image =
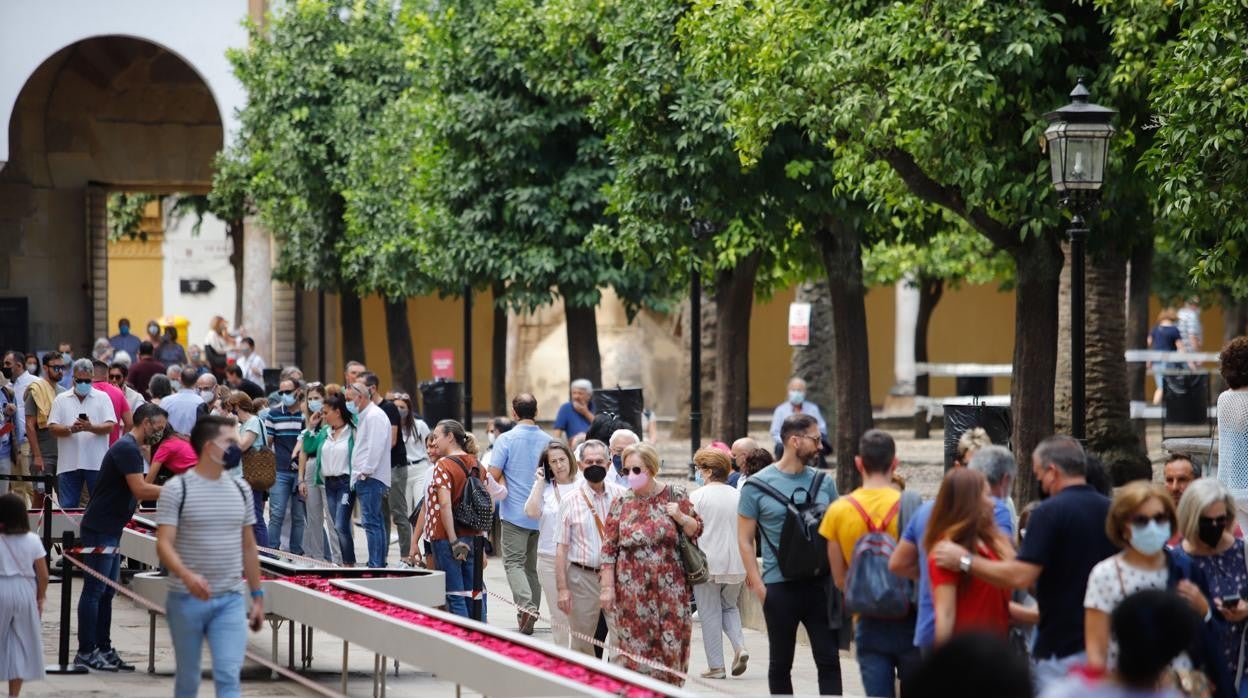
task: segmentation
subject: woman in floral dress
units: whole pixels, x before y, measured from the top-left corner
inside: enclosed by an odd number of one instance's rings
[[[683,487],[664,485],[657,480],[660,463],[657,452],[647,444],[636,444],[623,452],[624,473],[628,479],[630,492],[613,503],[605,525],[600,573],[602,609],[609,615],[621,652],[615,655],[615,661],[628,668],[680,686],[688,666],[692,631],[690,606],[691,592],[679,554],[677,526],[692,540],[701,533],[702,523]],[[642,657],[679,672],[681,676],[636,662],[632,657]]]

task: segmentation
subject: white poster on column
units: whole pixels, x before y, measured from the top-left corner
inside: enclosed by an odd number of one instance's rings
[[[788,342],[790,346],[809,346],[811,305],[807,303],[795,302],[790,304],[789,309],[788,334]]]

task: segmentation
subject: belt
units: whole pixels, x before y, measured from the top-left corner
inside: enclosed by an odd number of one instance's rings
[[[596,573],[600,571],[598,567],[592,567],[575,562],[570,562],[571,566],[587,571]]]
[[[322,479],[325,481],[332,481],[347,480],[349,477],[349,475],[345,475],[333,476],[324,476]]]
[[[392,463],[391,466],[392,469],[403,468],[409,467],[410,463],[406,461],[402,463]]]

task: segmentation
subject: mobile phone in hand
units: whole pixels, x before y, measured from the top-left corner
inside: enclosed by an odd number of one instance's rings
[[[1222,604],[1225,609],[1237,609],[1241,602],[1241,596],[1237,595],[1230,595],[1222,597]]]
[[[89,421],[88,417],[86,413],[80,413],[77,418],[82,421]]]

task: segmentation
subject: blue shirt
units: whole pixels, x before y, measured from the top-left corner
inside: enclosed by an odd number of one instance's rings
[[[536,471],[542,455],[553,439],[536,425],[520,424],[497,438],[492,451],[490,466],[502,472],[508,491],[507,498],[500,503],[500,515],[502,520],[523,528],[533,530],[539,530],[539,520],[526,516],[524,506],[534,484]]]
[[[776,443],[780,443],[780,432],[782,424],[787,417],[797,413],[810,415],[816,419],[821,434],[827,436],[827,425],[817,404],[810,402],[804,402],[800,407],[800,412],[796,412],[794,407],[790,402],[785,402],[775,408],[771,424],[770,434]]]
[[[110,344],[116,351],[126,351],[133,361],[138,361],[138,353],[141,342],[139,338],[131,334],[119,334],[114,336],[109,339]]]
[[[917,616],[913,643],[917,647],[932,647],[934,643],[934,610],[932,602],[926,552],[923,542],[934,503],[929,501],[923,503],[911,518],[902,534],[902,540],[912,543],[918,551],[919,580]],[[1013,538],[1013,525],[1007,505],[1002,499],[994,498],[994,518],[999,526],[1009,537]]]
[[[10,460],[12,444],[18,443],[18,438],[19,432],[17,428],[18,416],[19,412],[13,415],[0,417],[0,420],[5,424],[13,424],[14,428],[10,432],[0,436],[0,461]],[[6,405],[10,404],[3,391],[0,391],[0,414],[1,416]]]
[[[553,427],[564,432],[569,438],[587,432],[592,420],[587,419],[573,408],[571,400],[561,405],[557,412]],[[588,405],[589,412],[593,413],[595,408],[592,400]]]
[[[806,490],[811,485],[817,470],[808,466],[801,473],[791,474],[781,471],[774,464],[766,467],[748,479],[741,489],[738,507],[738,515],[755,520],[763,536],[761,551],[763,561],[762,581],[767,584],[787,581],[779,569],[773,545],[779,545],[783,526],[787,511],[786,506],[756,487],[751,487],[749,483],[757,479],[771,486],[785,496],[790,498],[799,489]],[[838,497],[833,472],[825,472],[817,500],[830,503]]]
[[[193,389],[183,388],[174,394],[162,399],[160,406],[168,413],[168,425],[177,433],[189,435],[205,405],[204,401]]]

